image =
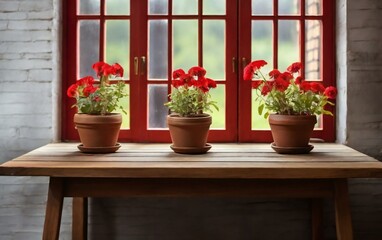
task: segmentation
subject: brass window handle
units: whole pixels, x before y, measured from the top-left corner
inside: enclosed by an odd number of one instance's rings
[[[139,64],[138,61],[138,57],[134,57],[134,75],[138,75],[139,66],[137,65]]]
[[[237,69],[237,62],[235,57],[233,57],[232,60],[232,72],[235,73],[236,73]]]
[[[140,75],[144,75],[146,71],[146,57],[144,56],[141,57],[141,61],[140,65],[141,63],[141,68]]]

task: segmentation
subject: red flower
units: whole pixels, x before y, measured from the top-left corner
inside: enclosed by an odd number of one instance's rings
[[[324,92],[324,95],[328,97],[330,99],[335,99],[337,95],[337,89],[335,87],[331,86],[329,87],[327,87]]]
[[[76,97],[78,94],[78,85],[76,84],[72,84],[67,90],[67,96],[69,97],[76,98]]]
[[[198,78],[203,77],[206,75],[206,70],[204,68],[197,66],[190,68],[188,72],[189,75],[193,76],[197,76]]]
[[[108,64],[105,63],[102,67],[101,71],[101,75],[106,76],[112,75],[116,75],[116,69]]]
[[[180,76],[180,80],[183,84],[184,85],[191,86],[195,83],[190,80],[193,80],[193,77],[192,76],[188,74],[185,74]]]
[[[253,89],[257,89],[262,83],[264,81],[258,80],[257,81],[253,81],[252,83],[252,87]]]
[[[266,84],[263,85],[261,92],[262,95],[265,96],[272,90],[274,82],[267,81]]]
[[[280,77],[275,80],[274,83],[275,88],[279,91],[284,92],[288,87],[290,83],[289,81],[285,81],[281,76],[280,74]]]
[[[91,94],[95,92],[98,88],[91,85],[88,86],[83,89],[83,93],[85,97],[87,97]]]
[[[325,88],[321,83],[313,82],[311,83],[310,84],[310,90],[315,93],[323,93],[325,90]]]
[[[300,85],[300,89],[304,91],[305,92],[309,91],[311,90],[311,86],[309,82],[304,81],[304,83],[303,81]]]
[[[208,83],[208,87],[211,88],[216,88],[217,86],[216,82],[213,80],[209,78],[206,78],[206,79]]]
[[[94,82],[94,78],[90,76],[87,76],[82,78],[78,80],[77,80],[76,84],[78,85],[76,86],[83,86],[92,85]]]
[[[296,62],[292,64],[287,68],[287,71],[291,73],[295,73],[299,71],[300,70],[302,65],[301,62]]]
[[[295,79],[295,83],[299,85],[300,84],[304,81],[303,80],[301,76],[299,76]]]
[[[123,77],[124,71],[123,67],[119,64],[117,63],[116,63],[111,66],[114,68],[115,74],[116,76]]]
[[[96,73],[99,78],[102,74],[103,76],[102,72],[103,74],[103,66],[107,63],[101,62],[98,62],[94,63],[92,67]]]
[[[284,79],[282,80],[289,82],[292,78],[293,80],[293,76],[292,74],[288,72],[283,72],[285,73],[280,74],[278,78]]]
[[[179,76],[185,75],[185,73],[183,69],[176,69],[178,70],[174,70],[173,73],[173,79],[177,79],[181,77]]]
[[[253,74],[254,74],[254,70],[252,66],[250,64],[248,65],[244,68],[243,79],[246,80],[252,80]]]
[[[267,62],[263,60],[257,60],[250,63],[250,64],[255,72],[257,70],[259,69],[267,64]]]
[[[178,88],[178,87],[183,85],[183,82],[179,80],[172,80],[172,83],[173,87]]]
[[[281,74],[279,70],[277,69],[272,70],[270,73],[269,71],[269,76],[274,79],[278,78],[280,75]]]

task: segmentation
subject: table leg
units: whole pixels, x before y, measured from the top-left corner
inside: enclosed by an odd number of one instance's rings
[[[352,226],[350,209],[348,189],[347,180],[345,179],[340,179],[335,181],[335,194],[334,198],[335,204],[336,226],[337,234],[337,240],[352,240],[353,238]]]
[[[58,240],[59,238],[61,219],[63,203],[63,179],[51,177],[50,179],[49,186],[47,202],[46,209],[45,220],[42,240]]]
[[[88,209],[88,200],[87,198],[77,197],[73,197],[72,216],[72,240],[85,240],[87,239]]]
[[[322,199],[311,199],[311,205],[312,225],[312,240],[322,240],[323,238],[323,233],[322,218],[323,212],[322,214],[323,208],[322,203]]]

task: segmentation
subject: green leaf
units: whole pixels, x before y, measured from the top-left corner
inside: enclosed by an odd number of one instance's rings
[[[258,110],[259,115],[262,115],[264,107],[264,104],[260,104],[262,105],[259,105]]]

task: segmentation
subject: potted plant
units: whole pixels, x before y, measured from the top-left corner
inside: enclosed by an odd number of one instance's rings
[[[124,91],[125,85],[123,81],[119,81],[114,84],[110,83],[110,77],[123,77],[123,68],[117,63],[110,65],[104,62],[96,62],[92,67],[99,78],[99,82],[91,76],[87,76],[80,79],[75,83],[70,86],[67,90],[67,95],[71,98],[76,98],[76,103],[71,107],[77,107],[78,112],[74,116],[74,122],[82,143],[77,147],[84,152],[101,152],[103,153],[116,151],[120,146],[117,141],[122,121],[122,115],[119,113],[111,113],[119,108],[126,114],[125,110],[119,105],[119,100],[127,95]]]
[[[206,77],[206,70],[198,66],[196,66],[189,69],[187,73],[182,69],[175,70],[173,73],[172,87],[173,87],[171,94],[169,94],[170,101],[164,104],[172,111],[167,117],[167,122],[173,144],[171,146],[174,152],[181,153],[192,153],[196,154],[206,152],[212,147],[207,143],[207,139],[210,126],[212,122],[212,117],[204,111],[212,111],[211,106],[218,110],[216,102],[210,100],[211,97],[209,92],[210,88],[215,88],[217,83],[213,80]]]
[[[324,87],[320,82],[310,82],[303,80],[301,76],[295,77],[299,72],[302,67],[301,63],[297,62],[290,65],[284,73],[276,69],[272,70],[269,74],[269,78],[265,78],[260,69],[267,64],[264,60],[257,60],[248,64],[244,70],[243,78],[248,81],[252,80],[252,88],[256,90],[257,97],[256,100],[260,102],[258,109],[259,114],[262,115],[265,109],[264,118],[268,117],[273,139],[272,148],[281,153],[306,153],[312,150],[313,146],[309,144],[309,140],[317,120],[316,115],[325,114],[333,116],[331,112],[325,108],[328,105],[335,105],[329,99],[335,99],[337,92],[336,88],[332,86]]]

